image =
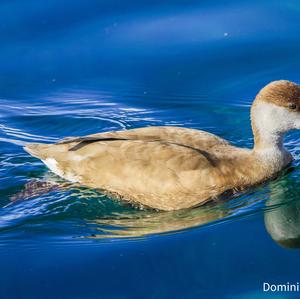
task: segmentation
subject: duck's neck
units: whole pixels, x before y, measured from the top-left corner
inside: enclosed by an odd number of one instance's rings
[[[261,118],[259,114],[253,115],[253,108],[251,114],[251,121],[252,129],[254,137],[254,142],[253,153],[258,157],[270,167],[276,169],[276,170],[281,169],[291,162],[292,158],[291,154],[286,150],[283,143],[284,139],[284,133],[277,129],[273,126],[267,123],[269,121]]]
[[[284,145],[283,144],[284,134],[279,132],[274,132],[266,131],[262,132],[257,128],[255,124],[252,124],[254,139],[254,148],[252,148],[256,151],[277,151],[281,152],[285,151]]]

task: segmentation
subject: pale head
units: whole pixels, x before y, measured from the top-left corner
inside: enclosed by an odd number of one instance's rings
[[[294,129],[300,129],[300,85],[286,80],[281,80],[272,82],[264,87],[257,95],[251,109],[251,115],[252,125],[255,141],[255,147],[258,148],[278,146],[278,147],[282,146],[284,133]]]

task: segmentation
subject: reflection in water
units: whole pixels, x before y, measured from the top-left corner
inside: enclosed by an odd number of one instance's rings
[[[43,181],[33,180],[28,183],[11,197],[11,203],[6,206],[13,215],[22,215],[20,222],[24,221],[24,215],[43,217],[39,221],[67,219],[76,218],[85,219],[87,226],[93,228],[86,233],[78,232],[80,236],[99,239],[110,238],[124,238],[141,237],[149,235],[171,233],[201,226],[224,222],[265,210],[264,216],[266,229],[275,242],[285,247],[292,248],[300,247],[300,202],[297,198],[300,190],[295,179],[291,177],[289,169],[276,180],[270,183],[268,193],[263,187],[216,201],[197,208],[164,212],[134,207],[128,203],[112,199],[97,190],[81,187],[75,184],[68,183],[50,173],[46,173]],[[28,205],[22,205],[22,201],[28,201]],[[10,226],[6,221],[6,227]]]
[[[270,182],[270,191],[266,201],[261,190],[257,190],[253,195],[250,190],[246,193],[235,198],[227,198],[227,202],[216,202],[196,208],[178,211],[149,213],[148,214],[142,213],[134,215],[130,214],[126,215],[120,215],[120,218],[114,219],[97,219],[94,222],[100,225],[101,232],[105,231],[108,235],[101,234],[94,236],[99,238],[108,237],[136,237],[154,234],[168,233],[219,222],[225,222],[231,219],[242,217],[258,212],[264,211],[265,226],[268,232],[274,241],[280,245],[287,248],[300,248],[300,199],[299,201],[300,188],[296,180],[291,177],[289,173],[291,168],[282,174],[276,181]],[[103,225],[108,225],[113,227],[113,229],[103,228]],[[253,208],[260,205],[260,209]]]
[[[195,227],[209,223],[223,218],[229,214],[229,211],[223,210],[216,207],[207,207],[206,206],[197,208],[178,211],[162,212],[146,212],[134,215],[130,214],[126,215],[122,214],[120,218],[110,219],[100,219],[94,220],[94,223],[99,224],[101,228],[101,234],[97,235],[93,235],[93,237],[103,238],[108,237],[138,237],[156,234],[169,233]],[[101,227],[105,224],[106,228]],[[114,227],[112,229],[108,227],[108,226]],[[104,231],[108,234],[103,234]]]
[[[149,235],[169,233],[209,224],[230,219],[250,212],[260,199],[253,197],[250,192],[229,197],[225,200],[215,201],[196,208],[165,212],[161,212],[150,209],[145,209],[139,206],[135,207],[125,202],[110,198],[104,194],[96,190],[82,187],[75,184],[67,183],[54,175],[46,173],[42,181],[33,180],[23,186],[23,188],[10,196],[11,202],[5,206],[5,215],[2,219],[10,220],[13,219],[13,222],[7,221],[2,221],[1,230],[9,229],[13,224],[27,225],[26,221],[29,215],[30,223],[39,223],[45,221],[52,221],[72,219],[76,218],[85,220],[88,227],[92,228],[87,233],[78,231],[78,235],[102,239],[110,237],[117,238],[124,238],[140,237]],[[31,231],[34,226],[30,226]]]
[[[36,177],[42,178],[42,180],[33,179],[15,191],[7,187],[7,193],[10,200],[2,209],[0,225],[1,231],[9,231],[14,225],[27,226],[32,231],[46,221],[68,221],[78,219],[85,222],[86,230],[81,227],[75,226],[78,237],[91,237],[99,239],[108,238],[126,238],[141,237],[149,235],[170,233],[188,229],[227,221],[259,212],[264,211],[265,226],[274,241],[285,247],[292,248],[300,247],[300,203],[299,199],[300,189],[297,182],[297,164],[292,173],[290,169],[286,171],[276,180],[264,186],[259,187],[241,194],[237,194],[193,209],[165,212],[160,212],[139,207],[133,207],[127,203],[112,199],[97,190],[90,189],[66,182],[49,172],[43,174],[37,173]],[[10,165],[11,160],[6,160],[6,165]],[[47,233],[46,226],[43,233]]]
[[[166,212],[160,212],[150,209],[145,209],[141,206],[135,207],[125,202],[117,202],[117,200],[112,198],[107,198],[110,202],[119,204],[123,207],[122,211],[112,210],[111,215],[94,211],[94,216],[100,216],[92,219],[85,213],[87,208],[85,204],[90,204],[91,197],[102,201],[104,195],[95,190],[81,187],[75,184],[67,183],[53,175],[48,175],[41,181],[37,180],[33,180],[25,184],[22,189],[10,197],[11,203],[7,207],[26,201],[43,196],[47,197],[55,192],[63,192],[70,196],[65,196],[70,198],[75,197],[80,200],[82,211],[82,216],[93,224],[99,232],[99,234],[93,234],[93,237],[106,238],[109,236],[120,237],[138,237],[151,234],[173,232],[201,225],[223,218],[231,214],[232,210],[228,209],[220,208],[220,204],[212,203],[197,208]],[[98,210],[105,210],[105,208],[97,206]],[[128,210],[123,210],[127,205]],[[50,212],[50,207],[47,208]],[[54,205],[55,199],[52,203]]]
[[[19,192],[10,197],[11,202],[14,203],[18,201],[27,200],[37,196],[42,196],[40,195],[46,194],[52,191],[59,190],[63,187],[57,183],[46,181],[32,180],[25,184],[24,188]]]
[[[299,185],[294,179],[291,178],[283,180],[270,184],[271,191],[270,198],[266,203],[267,210],[264,215],[265,225],[268,232],[274,241],[280,245],[287,248],[300,248],[300,201],[299,199],[300,189]]]

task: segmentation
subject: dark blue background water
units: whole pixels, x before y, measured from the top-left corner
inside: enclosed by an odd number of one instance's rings
[[[242,146],[251,147],[253,143],[249,120],[249,107],[257,91],[268,82],[277,79],[287,79],[300,82],[300,3],[296,1],[134,1],[80,1],[30,0],[26,1],[4,0],[0,3],[0,240],[0,298],[258,298],[296,298],[298,294],[267,294],[262,291],[263,282],[280,283],[300,281],[300,262],[298,250],[288,248],[299,246],[300,228],[300,171],[298,161],[294,163],[292,171],[283,175],[275,181],[221,203],[187,211],[163,213],[138,209],[110,199],[97,191],[75,186],[61,188],[62,182],[47,170],[44,165],[23,151],[22,146],[26,141],[53,142],[61,138],[105,131],[155,125],[176,125],[207,130]],[[300,135],[295,132],[286,137],[287,146],[297,159],[300,152],[298,142]],[[32,182],[37,185],[46,182],[56,185],[49,191],[43,184],[42,192],[27,196],[32,190]]]

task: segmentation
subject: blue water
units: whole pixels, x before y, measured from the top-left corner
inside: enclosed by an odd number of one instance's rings
[[[125,129],[154,125],[182,126],[210,131],[240,146],[252,147],[253,141],[249,120],[249,110],[252,100],[259,89],[272,80],[285,79],[300,82],[300,4],[297,0],[279,1],[170,1],[64,0],[26,1],[0,1],[0,237],[0,298],[73,298],[78,299],[111,298],[298,298],[300,293],[264,293],[262,289],[263,282],[275,283],[300,282],[300,197],[300,159],[299,133],[293,132],[286,137],[286,145],[296,159],[292,167],[274,181],[244,193],[196,209],[166,213],[140,209],[109,198],[98,191],[72,185],[66,187],[64,182],[48,171],[42,163],[21,150],[25,142],[54,142],[66,136],[79,136],[103,131]]]

